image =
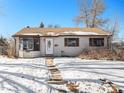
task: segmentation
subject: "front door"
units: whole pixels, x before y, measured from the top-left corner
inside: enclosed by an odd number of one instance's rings
[[[53,39],[49,38],[47,38],[46,41],[46,54],[53,54]]]

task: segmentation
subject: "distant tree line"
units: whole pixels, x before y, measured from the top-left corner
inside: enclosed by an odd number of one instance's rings
[[[6,46],[8,43],[6,38],[1,35],[0,38],[0,46]]]
[[[60,28],[61,26],[57,24],[53,25],[54,24],[50,24],[46,27],[49,28]],[[45,26],[43,22],[41,22],[39,28],[44,28]]]
[[[0,54],[3,55],[7,55],[7,51],[8,45],[7,39],[1,35],[0,38]]]
[[[45,27],[45,25],[42,21],[39,26],[39,28],[61,28],[61,26],[57,24],[53,25],[55,24],[49,24],[49,25]],[[26,26],[26,28],[30,28],[30,26]]]

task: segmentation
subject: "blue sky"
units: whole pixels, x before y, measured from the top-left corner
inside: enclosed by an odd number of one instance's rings
[[[41,21],[43,21],[45,25],[46,26],[50,24],[58,24],[62,27],[76,27],[78,26],[74,23],[73,18],[78,15],[78,9],[77,0],[0,0],[0,35],[4,35],[4,36],[8,37],[12,35],[16,32],[25,27],[29,25],[29,26],[34,27],[38,27]],[[106,8],[105,14],[103,16],[107,18],[114,19],[116,15],[119,19],[120,32],[120,37],[124,36],[124,0],[105,0]]]

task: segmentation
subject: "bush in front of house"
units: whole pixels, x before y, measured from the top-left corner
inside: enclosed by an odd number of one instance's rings
[[[98,59],[109,60],[120,60],[124,61],[124,50],[119,52],[116,51],[111,49],[105,48],[90,48],[88,49],[83,49],[82,53],[78,56],[81,58],[84,59],[93,59],[100,60]]]
[[[7,56],[11,58],[15,57],[15,44],[14,39],[10,38],[8,41]]]
[[[2,36],[0,36],[0,55],[7,55],[7,51],[6,51],[8,47],[8,43],[6,38]]]
[[[0,38],[0,55],[11,57],[14,57],[15,55],[15,44],[13,39],[11,38],[8,39],[2,36]]]

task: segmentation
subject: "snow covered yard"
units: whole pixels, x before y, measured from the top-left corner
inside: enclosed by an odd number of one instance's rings
[[[48,93],[47,90],[48,90],[48,86],[45,80],[46,80],[50,77],[48,77],[48,72],[47,68],[45,64],[45,58],[41,58],[27,59],[11,59],[4,57],[0,57],[0,93]]]
[[[58,86],[58,85],[47,84],[46,80],[50,79],[49,78],[49,75],[47,67],[45,63],[45,58],[24,59],[11,59],[4,57],[0,57],[0,93],[59,93],[56,91],[56,87],[57,88],[67,89],[68,88],[62,85]],[[98,89],[100,88],[99,84],[98,79],[103,78],[109,79],[110,80],[116,84],[122,89],[124,90],[124,62],[111,61],[91,60],[82,60],[78,58],[70,58],[66,57],[64,58],[54,58],[54,62],[59,69],[64,80],[75,81],[80,85],[80,90],[87,93],[105,93],[106,89],[103,87],[105,89]],[[93,86],[93,88],[89,87],[92,86]]]
[[[81,84],[79,85],[84,87],[79,87],[82,88],[80,89],[89,93],[105,93],[107,92],[103,92],[108,90],[103,89],[105,91],[98,90],[101,86],[101,85],[99,85],[98,79],[102,79],[105,78],[112,81],[113,83],[117,84],[120,88],[124,90],[124,62],[120,61],[121,62],[114,61],[98,60],[82,60],[78,58],[55,58],[54,61],[57,66],[61,72],[61,74],[64,80],[77,81],[79,81],[80,82],[76,82]],[[83,82],[85,82],[85,84],[80,83],[81,80]],[[94,86],[93,89],[89,86]],[[106,87],[104,86],[102,86],[102,87]]]

